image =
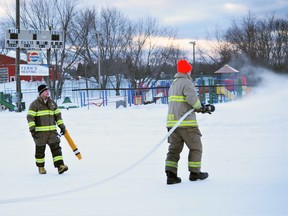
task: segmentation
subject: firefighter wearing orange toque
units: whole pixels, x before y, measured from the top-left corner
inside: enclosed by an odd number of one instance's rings
[[[208,173],[201,171],[202,146],[201,137],[202,136],[197,123],[195,111],[187,116],[170,136],[168,139],[169,147],[166,159],[165,170],[167,177],[167,184],[175,184],[181,182],[181,178],[177,176],[178,164],[183,147],[185,143],[189,149],[188,164],[188,169],[190,172],[189,180],[193,181],[206,179],[208,177]],[[202,106],[192,81],[191,75],[192,65],[191,66],[187,60],[179,60],[177,64],[177,73],[175,74],[175,78],[169,90],[168,107],[167,125],[168,130],[172,128],[181,117],[188,111],[192,109],[201,110]]]

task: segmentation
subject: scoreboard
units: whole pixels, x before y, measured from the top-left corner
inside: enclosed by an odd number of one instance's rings
[[[5,40],[5,47],[8,48],[12,48],[33,49],[63,49],[64,47],[64,42],[63,31],[51,30],[32,30],[6,29]]]

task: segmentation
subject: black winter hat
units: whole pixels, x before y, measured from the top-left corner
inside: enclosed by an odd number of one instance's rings
[[[38,92],[40,96],[43,91],[44,93],[44,91],[49,89],[45,84],[41,84],[43,85],[38,86]]]

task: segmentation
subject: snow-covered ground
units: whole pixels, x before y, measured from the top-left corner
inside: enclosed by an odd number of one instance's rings
[[[0,179],[0,216],[7,216],[97,216],[176,216],[207,215],[211,216],[226,215],[288,215],[288,113],[288,78],[269,74],[264,79],[263,85],[241,100],[223,104],[216,104],[216,111],[211,115],[197,114],[204,148],[202,170],[210,173],[209,178],[204,181],[190,182],[187,167],[187,147],[183,150],[179,164],[179,175],[182,179],[182,183],[175,185],[167,185],[164,170],[165,161],[168,145],[166,141],[159,145],[160,140],[167,134],[165,126],[167,106],[155,104],[116,109],[115,106],[102,107],[92,106],[85,108],[62,110],[64,120],[83,157],[82,161],[76,158],[64,138],[62,138],[63,156],[69,170],[62,175],[57,175],[57,170],[53,167],[50,149],[46,148],[46,175],[38,175],[34,160],[34,143],[28,131],[26,113],[0,112],[0,144],[1,152]]]

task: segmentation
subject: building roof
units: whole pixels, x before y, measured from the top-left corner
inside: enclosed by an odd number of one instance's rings
[[[9,65],[15,65],[15,57],[11,56],[7,56],[7,55],[0,54],[0,67],[7,67]],[[27,62],[27,60],[22,60],[20,57],[20,64],[26,64]]]
[[[221,73],[223,74],[232,73],[238,73],[239,71],[226,64],[227,65],[225,65],[214,73],[218,74],[222,74]]]
[[[11,50],[7,52],[6,56],[9,57],[14,58],[15,60],[16,56],[16,51],[15,50]],[[20,52],[20,60],[25,61],[27,61],[27,55],[24,53]]]

